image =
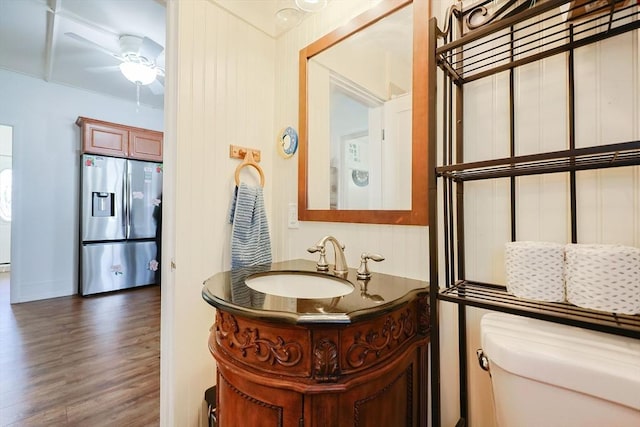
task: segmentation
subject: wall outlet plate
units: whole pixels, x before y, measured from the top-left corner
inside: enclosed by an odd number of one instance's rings
[[[293,202],[288,204],[288,228],[291,229],[295,229],[299,228],[298,213],[298,207],[297,203]]]

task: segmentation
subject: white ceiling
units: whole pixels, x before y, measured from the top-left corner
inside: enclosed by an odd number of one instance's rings
[[[48,81],[98,92],[136,102],[136,86],[124,78],[117,68],[120,61],[105,52],[69,37],[64,33],[73,32],[114,52],[119,52],[118,37],[123,34],[145,36],[164,46],[165,42],[165,8],[162,1],[152,0],[0,0],[0,68],[21,73]],[[140,103],[157,108],[163,108],[163,95],[153,95],[146,86],[140,92]],[[164,66],[164,53],[157,59],[160,66]]]
[[[125,34],[149,38],[165,47],[165,0],[0,0],[0,68],[24,74],[51,82],[80,88],[136,102],[136,86],[124,78],[117,68],[119,60],[101,50],[67,36],[66,32],[73,32],[114,52],[119,52],[118,36]],[[210,0],[274,38],[287,29],[278,23],[274,15],[279,10],[293,6],[293,0]],[[163,95],[155,95],[144,85],[140,92],[140,103],[155,108],[163,108]],[[158,65],[164,66],[164,53],[158,57]]]
[[[293,0],[211,0],[235,15],[272,37],[276,37],[296,25],[300,21],[292,22],[286,22],[277,18],[276,14],[280,11],[288,10],[298,14],[299,19],[302,20],[306,14],[298,9],[295,5]]]

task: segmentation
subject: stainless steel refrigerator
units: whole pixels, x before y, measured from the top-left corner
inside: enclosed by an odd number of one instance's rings
[[[84,154],[81,158],[81,193],[80,208],[81,230],[79,292],[82,296],[158,283],[159,273],[159,239],[162,191],[162,164],[158,163],[96,155]]]

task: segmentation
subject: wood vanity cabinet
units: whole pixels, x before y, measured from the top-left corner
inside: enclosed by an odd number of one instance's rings
[[[216,312],[216,321],[209,338],[209,348],[217,362],[217,420],[220,427],[243,425],[257,427],[395,426],[426,426],[427,398],[426,393],[427,369],[428,317],[427,297],[422,297],[387,312],[382,311],[368,319],[347,324],[306,325],[279,323],[255,319],[219,308]]]
[[[162,161],[163,133],[156,131],[117,124],[79,116],[76,123],[81,129],[82,147],[82,153],[99,154],[111,156],[153,161]]]

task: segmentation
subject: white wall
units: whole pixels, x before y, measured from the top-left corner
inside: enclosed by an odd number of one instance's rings
[[[135,90],[132,86],[132,103],[89,92],[47,82],[0,69],[0,91],[2,98],[0,105],[0,123],[13,126],[13,196],[11,298],[12,303],[77,294],[78,242],[78,205],[80,132],[74,121],[79,115],[156,130],[163,130],[163,112],[142,106],[136,113]]]
[[[165,157],[165,200],[174,200],[173,204],[163,206],[165,254],[175,261],[176,268],[172,272],[164,262],[161,327],[161,425],[186,427],[204,425],[203,397],[205,389],[215,384],[215,363],[207,347],[209,329],[213,324],[215,312],[201,297],[202,282],[209,277],[230,268],[228,209],[234,185],[234,172],[240,160],[229,158],[229,143],[261,150],[261,165],[266,178],[264,190],[266,208],[273,223],[272,203],[273,193],[280,190],[274,185],[276,174],[272,163],[275,152],[276,133],[273,123],[275,101],[274,40],[207,0],[178,1],[169,0],[168,7],[167,63]],[[242,180],[256,179],[252,168],[244,168]],[[271,237],[276,247],[282,237],[273,231]]]

